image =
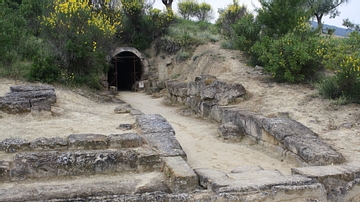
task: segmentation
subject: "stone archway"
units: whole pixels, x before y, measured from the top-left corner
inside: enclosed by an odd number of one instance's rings
[[[120,47],[115,49],[110,59],[111,67],[108,72],[108,80],[109,86],[115,86],[119,90],[135,90],[139,88],[139,84],[146,79],[148,74],[149,68],[149,64],[146,59],[144,55],[136,49],[132,47]],[[142,87],[140,84],[140,88]]]

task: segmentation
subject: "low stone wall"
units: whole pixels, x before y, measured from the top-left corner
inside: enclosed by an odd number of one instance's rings
[[[297,121],[287,118],[268,118],[261,115],[234,107],[228,107],[223,105],[230,103],[236,99],[246,94],[245,89],[238,84],[227,85],[222,83],[220,88],[216,87],[221,82],[217,81],[215,77],[211,76],[198,76],[195,81],[187,84],[178,82],[173,80],[167,83],[168,95],[171,101],[179,102],[190,108],[196,113],[206,118],[212,119],[220,123],[226,124],[230,122],[239,127],[239,136],[245,135],[261,144],[271,147],[282,154],[286,153],[288,157],[300,165],[304,166],[309,165],[317,166],[324,165],[340,164],[345,162],[345,158],[331,146],[327,144],[314,132]]]

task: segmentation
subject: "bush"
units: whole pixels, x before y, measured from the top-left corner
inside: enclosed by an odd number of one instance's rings
[[[181,62],[186,60],[191,57],[191,54],[185,51],[180,51],[182,52],[177,53],[176,58],[177,61]]]
[[[229,5],[224,9],[219,9],[218,14],[219,12],[219,17],[216,22],[216,24],[219,29],[220,33],[226,37],[231,37],[235,34],[234,33],[232,26],[234,24],[244,16],[248,14],[248,11],[246,5],[240,6],[237,0],[233,0],[233,3]]]
[[[10,66],[11,64],[19,59],[18,48],[21,43],[22,39],[26,36],[26,22],[24,18],[19,14],[18,10],[14,10],[4,5],[1,5],[0,10],[0,62],[4,64],[4,66]]]
[[[123,25],[119,35],[123,43],[131,45],[140,50],[144,50],[150,47],[151,44],[154,39],[166,33],[168,27],[175,17],[173,11],[171,10],[162,11],[158,9],[154,9],[150,6],[146,6],[144,2],[138,1],[134,1],[122,0],[123,3],[125,3],[121,11],[125,14],[123,20]]]
[[[60,69],[59,68],[54,62],[54,58],[50,57],[41,58],[39,57],[37,58],[36,58],[31,66],[28,77],[28,80],[33,81],[38,81],[48,83],[53,83],[57,81],[61,73]]]
[[[324,81],[320,82],[319,91],[324,97],[334,99],[342,97],[347,99],[352,102],[360,103],[360,43],[359,45],[360,37],[360,33],[354,32],[349,35],[349,38],[345,39],[336,39],[320,40],[323,47],[319,49],[318,53],[323,59],[322,64],[328,69],[335,71],[335,76],[324,79]]]
[[[321,66],[320,59],[316,54],[316,50],[318,42],[318,37],[314,36],[310,36],[303,38],[300,36],[293,33],[289,33],[278,39],[274,39],[267,37],[262,38],[261,42],[257,42],[252,48],[253,53],[258,56],[259,61],[261,61],[264,66],[265,71],[269,72],[276,81],[281,82],[285,82],[296,83],[304,81],[306,79],[310,78],[316,74]]]
[[[243,17],[233,25],[233,28],[235,32],[235,41],[236,47],[240,50],[244,51],[246,54],[250,55],[250,50],[253,45],[260,39],[259,34],[261,29],[260,25],[256,22],[253,15],[252,14],[248,14]]]
[[[301,17],[301,23],[308,23],[313,13],[311,9],[306,9],[305,5],[306,5],[308,0],[294,0],[290,1],[280,0],[274,0],[270,1],[266,0],[260,0],[261,8],[257,10],[258,14],[257,19],[263,28],[263,34],[268,36],[277,38],[283,36],[289,32],[293,32],[298,26],[299,20]]]
[[[185,51],[199,45],[203,44],[208,41],[213,42],[218,41],[219,37],[213,34],[214,27],[212,24],[204,22],[194,22],[189,20],[179,19],[171,25],[168,30],[168,33],[160,38],[156,43],[156,47],[158,52],[161,50],[165,51],[169,53],[173,53],[182,49]],[[201,30],[204,26],[209,27],[205,30]]]
[[[104,59],[106,54],[113,50],[114,42],[114,37],[118,27],[120,27],[121,21],[120,13],[116,13],[109,15],[101,10],[94,10],[85,2],[78,1],[74,2],[57,0],[53,3],[52,11],[47,15],[42,17],[42,29],[49,44],[51,52],[47,55],[54,55],[46,59],[47,64],[42,62],[33,68],[41,68],[55,73],[55,70],[48,60],[53,59],[52,63],[57,65],[67,77],[73,75],[77,78],[97,75],[107,67],[107,63]],[[40,79],[46,79],[43,77],[38,77],[32,75],[33,78]],[[53,78],[51,77],[48,82],[52,82]]]

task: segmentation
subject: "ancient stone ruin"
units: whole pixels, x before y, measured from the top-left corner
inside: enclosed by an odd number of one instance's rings
[[[225,139],[239,141],[243,138],[249,138],[286,155],[300,166],[292,169],[292,175],[285,175],[276,170],[265,170],[259,166],[244,166],[235,168],[229,173],[209,168],[192,169],[186,161],[187,156],[176,138],[176,132],[166,119],[157,114],[144,114],[124,102],[114,109],[114,113],[131,113],[135,118],[135,122],[126,126],[120,124],[124,132],[116,134],[70,134],[66,137],[47,138],[43,137],[30,141],[23,139],[6,138],[0,142],[0,201],[158,201],[162,202],[179,201],[207,202],[212,201],[351,201],[360,201],[360,163],[348,164],[343,156],[319,138],[317,134],[294,120],[283,118],[270,118],[225,105],[233,102],[240,97],[246,95],[246,91],[240,84],[230,85],[219,81],[214,77],[202,77],[188,84],[172,81],[168,83],[169,95],[171,99],[181,102],[203,116],[224,123],[219,129]],[[130,126],[136,128],[136,132],[128,133],[125,129]],[[78,181],[77,178],[86,178],[86,181]]]
[[[45,85],[41,85],[37,86],[10,86],[10,92],[5,95],[4,97],[0,97],[0,110],[10,114],[21,113],[35,112],[42,111],[51,111],[51,104],[56,103],[56,96],[55,92],[54,87]]]

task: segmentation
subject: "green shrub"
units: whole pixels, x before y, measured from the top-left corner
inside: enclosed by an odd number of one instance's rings
[[[221,46],[223,49],[227,49],[234,50],[236,49],[236,46],[233,40],[224,40],[222,41],[221,42]]]
[[[352,102],[360,103],[360,43],[359,45],[360,38],[360,34],[356,32],[351,33],[348,38],[340,39],[334,39],[320,40],[321,47],[318,48],[317,54],[323,58],[322,63],[326,68],[331,70],[335,72],[335,76],[327,78],[322,82],[320,82],[319,91],[323,96],[327,98],[336,99],[340,97],[345,98]]]
[[[258,14],[257,19],[263,28],[262,33],[268,36],[277,38],[283,36],[289,32],[293,32],[299,27],[299,23],[308,23],[313,13],[311,9],[307,9],[305,5],[306,5],[308,0],[293,0],[289,1],[285,0],[274,0],[270,1],[266,0],[260,0],[261,8],[257,10]]]
[[[176,60],[180,62],[184,61],[190,58],[191,56],[191,54],[185,51],[180,51],[182,52],[178,52],[176,56]]]
[[[309,36],[305,38],[302,37],[293,33],[289,33],[278,39],[274,39],[267,37],[262,38],[261,42],[257,42],[252,48],[252,52],[256,54],[264,66],[265,71],[269,72],[276,81],[281,82],[287,82],[294,83],[301,82],[315,75],[321,66],[319,57],[316,54],[316,50],[318,41],[318,37],[314,36]]]
[[[219,32],[226,37],[231,37],[235,34],[234,33],[232,26],[234,24],[244,16],[248,14],[248,11],[246,6],[244,5],[240,6],[238,0],[233,0],[232,4],[228,5],[227,7],[223,9],[219,9],[218,14],[219,12],[219,17],[216,22],[217,27],[219,28]]]
[[[334,76],[329,76],[331,77],[327,77],[321,80],[320,79],[318,90],[319,88],[319,94],[328,99],[334,99],[338,98],[341,94],[341,90],[340,90],[338,85],[337,84],[337,78]]]
[[[50,57],[41,58],[39,57],[35,58],[33,63],[31,66],[28,77],[28,80],[33,81],[38,81],[48,83],[53,83],[57,81],[61,73],[60,69],[59,68],[54,62],[54,58]]]
[[[23,38],[26,36],[26,22],[24,18],[20,14],[18,10],[14,10],[4,5],[0,5],[0,10],[0,62],[4,64],[4,66],[10,66],[11,64],[19,59],[18,47]]]
[[[106,55],[110,53],[114,47],[114,36],[121,24],[121,17],[120,13],[108,14],[106,10],[93,10],[86,2],[80,1],[75,2],[56,0],[52,5],[52,10],[46,15],[42,16],[42,28],[44,36],[49,43],[49,53],[45,63],[40,60],[39,62],[35,61],[33,69],[38,69],[52,73],[51,75],[56,75],[59,68],[66,78],[72,75],[76,78],[85,77],[93,77],[98,75],[107,67],[107,63],[104,59]],[[50,76],[41,75],[38,77],[32,73],[31,78],[44,80],[47,82],[53,82],[54,78]],[[51,63],[58,65],[55,69],[54,65],[50,65],[50,59],[54,60]]]
[[[251,14],[247,14],[238,21],[233,26],[233,28],[235,32],[235,41],[236,47],[240,50],[244,51],[245,53],[249,55],[251,47],[260,39],[259,34],[261,29],[260,25],[256,22],[254,16]]]

